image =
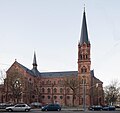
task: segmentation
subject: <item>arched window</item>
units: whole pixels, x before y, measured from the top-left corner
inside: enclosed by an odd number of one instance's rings
[[[57,96],[54,96],[54,99],[57,99]]]
[[[70,99],[70,96],[67,96],[67,99]]]
[[[84,65],[81,69],[81,73],[86,73],[87,71],[86,67]]]
[[[52,83],[50,82],[52,81],[48,80],[47,79],[46,84],[50,84],[49,85]]]
[[[42,81],[42,85],[44,85],[44,81]]]
[[[50,96],[48,96],[48,99],[50,99]]]
[[[42,99],[46,98],[44,97],[46,96],[42,96]]]
[[[48,88],[47,91],[49,94],[51,92],[50,88]]]
[[[35,97],[33,94],[32,96],[33,100]]]
[[[45,91],[45,89],[43,87],[42,90],[43,94]]]
[[[56,81],[54,81],[54,86],[56,83]]]
[[[80,58],[82,61],[82,54],[80,54]]]
[[[88,59],[88,55],[86,53],[86,59]]]
[[[60,89],[60,93],[63,93],[63,89],[61,87]]]
[[[82,81],[82,85],[83,83],[86,84],[86,79],[84,79],[86,78],[82,79],[81,83]]]
[[[63,96],[60,96],[60,99],[63,99]]]
[[[62,84],[62,80],[59,80],[58,83],[59,84],[61,85]]]
[[[57,89],[55,87],[54,89],[54,93],[57,93]]]

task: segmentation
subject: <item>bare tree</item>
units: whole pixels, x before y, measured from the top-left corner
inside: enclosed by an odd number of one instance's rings
[[[74,103],[75,97],[77,93],[77,91],[79,87],[79,81],[77,77],[68,77],[70,78],[66,78],[64,81],[64,84],[65,86],[70,88],[72,91],[72,98],[73,96],[72,101],[74,107]]]
[[[38,77],[34,79],[34,90],[37,97],[37,102],[41,102],[41,82],[39,77]]]
[[[117,100],[120,94],[120,88],[118,84],[119,84],[118,81],[112,81],[111,84],[110,84],[104,88],[105,100],[106,103],[108,104],[112,104],[113,105]]]
[[[7,75],[6,82],[6,88],[7,86],[6,90],[7,88],[6,94],[8,99],[8,95],[9,97],[11,94],[12,101],[13,99],[14,103],[19,103],[21,98],[22,93],[24,84],[24,80],[23,77],[24,77],[20,72],[19,74],[18,70],[14,70],[8,73],[10,74]]]
[[[6,78],[6,74],[5,70],[0,70],[0,83],[3,84],[4,84],[4,79]]]

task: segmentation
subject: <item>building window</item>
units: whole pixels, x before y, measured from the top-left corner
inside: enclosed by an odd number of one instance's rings
[[[42,85],[44,85],[44,81],[42,81]]]
[[[46,98],[44,97],[46,96],[42,96],[42,99]]]
[[[81,73],[86,73],[87,71],[86,67],[84,65],[81,69]]]
[[[86,79],[84,79],[86,78],[82,79],[81,83],[82,81],[82,85],[83,83],[86,84]]]
[[[61,80],[60,81],[59,79],[58,84],[61,84]]]
[[[60,96],[60,99],[63,99],[63,96]]]
[[[48,96],[48,99],[50,99],[50,96]]]
[[[51,92],[50,88],[48,88],[47,91],[49,94]]]
[[[54,99],[57,99],[57,96],[54,96]]]
[[[49,79],[47,82],[46,80],[46,84],[49,84],[50,86],[51,82]]]
[[[88,59],[88,55],[86,55],[86,59]]]
[[[80,58],[82,61],[82,55],[80,53]]]
[[[57,93],[57,89],[55,87],[54,89],[54,93]]]
[[[54,86],[56,83],[56,81],[54,81]]]
[[[60,89],[60,93],[63,93],[63,89],[61,87]]]
[[[29,78],[29,81],[31,81],[31,78]]]
[[[35,98],[34,94],[33,96],[32,94],[32,98]]]
[[[70,99],[70,96],[67,96],[67,99]]]
[[[45,91],[45,89],[43,87],[42,90],[43,94]]]

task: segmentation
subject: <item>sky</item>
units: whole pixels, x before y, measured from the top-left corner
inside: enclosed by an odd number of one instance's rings
[[[111,81],[116,80],[120,81],[120,10],[119,3],[120,5],[120,0],[0,0],[0,70],[7,70],[14,63],[15,59],[20,63],[30,69],[32,69],[33,55],[35,50],[37,58],[38,70],[41,72],[46,72],[69,71],[77,71],[78,67],[77,65],[78,53],[78,43],[80,39],[81,27],[84,7],[84,3],[85,5],[88,31],[89,38],[91,45],[91,71],[93,68],[96,77],[103,81],[104,86],[108,85]]]

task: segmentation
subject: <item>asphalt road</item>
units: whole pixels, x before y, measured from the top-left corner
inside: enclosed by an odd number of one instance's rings
[[[46,111],[48,112],[39,110],[33,109],[35,110],[32,110],[28,112],[17,112],[18,113],[120,113],[120,111],[87,111],[83,112],[85,111],[73,110],[68,110],[54,111]],[[1,111],[1,113],[17,113],[15,112],[13,112]]]

